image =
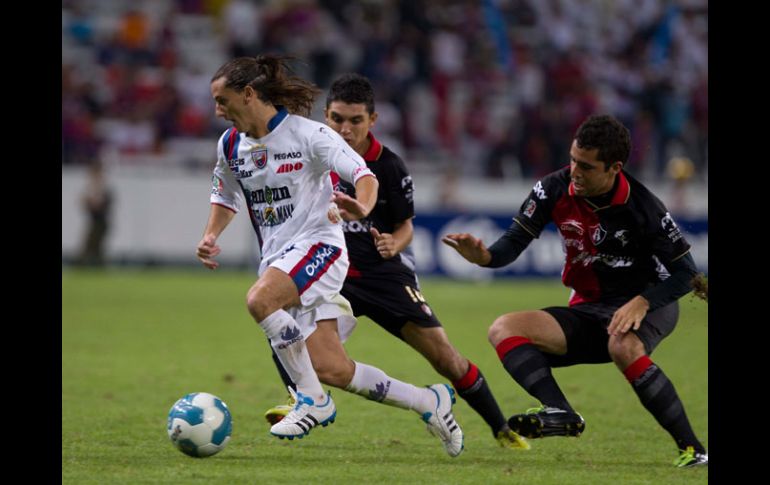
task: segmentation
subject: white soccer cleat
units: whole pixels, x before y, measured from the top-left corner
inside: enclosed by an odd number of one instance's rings
[[[428,387],[435,394],[437,402],[434,412],[427,412],[422,415],[422,419],[427,423],[427,428],[430,433],[440,438],[447,453],[452,457],[458,456],[464,450],[464,436],[461,428],[454,418],[452,411],[452,406],[456,400],[454,396],[455,392],[451,387],[445,384],[436,384]]]
[[[311,429],[318,425],[325,426],[335,421],[336,415],[336,407],[328,392],[324,403],[316,405],[311,397],[298,392],[296,394],[296,403],[293,409],[282,419],[271,427],[270,433],[282,439],[285,438],[292,440],[296,437],[302,438],[309,433]]]

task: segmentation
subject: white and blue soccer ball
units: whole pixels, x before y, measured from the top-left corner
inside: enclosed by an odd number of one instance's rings
[[[182,452],[192,457],[207,457],[215,454],[224,449],[230,440],[232,429],[232,419],[230,411],[222,400],[211,394],[203,392],[189,393],[177,401],[172,407],[169,412],[167,424],[167,432],[173,444]]]

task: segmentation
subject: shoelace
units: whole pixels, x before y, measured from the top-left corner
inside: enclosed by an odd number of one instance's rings
[[[694,446],[688,446],[685,450],[681,451],[680,449],[680,455],[674,460],[673,464],[677,466],[682,466],[687,464],[695,460],[694,451]]]

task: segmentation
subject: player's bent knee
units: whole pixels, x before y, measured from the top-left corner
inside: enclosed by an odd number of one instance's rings
[[[521,333],[518,329],[514,319],[513,319],[511,313],[497,318],[488,329],[488,340],[492,346],[496,346],[503,340],[509,337],[517,335]]]
[[[261,322],[271,314],[279,308],[275,308],[275,303],[271,303],[269,298],[265,298],[258,289],[253,288],[248,291],[246,301],[248,311],[257,322]]]
[[[645,351],[644,346],[638,338],[633,338],[629,336],[623,336],[621,337],[611,336],[608,342],[608,352],[613,361],[622,366],[627,366],[643,355],[645,355]]]

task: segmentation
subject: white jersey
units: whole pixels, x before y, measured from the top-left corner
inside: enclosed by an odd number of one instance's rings
[[[288,247],[299,241],[310,239],[344,248],[344,235],[340,224],[330,222],[327,216],[333,191],[329,172],[334,171],[343,179],[354,184],[362,176],[373,175],[362,158],[349,146],[339,134],[325,125],[300,116],[289,114],[284,108],[268,123],[269,133],[260,139],[252,138],[232,128],[226,130],[218,142],[217,151],[218,156],[212,179],[211,203],[224,206],[236,212],[245,204],[259,242],[261,267],[266,267]]]

